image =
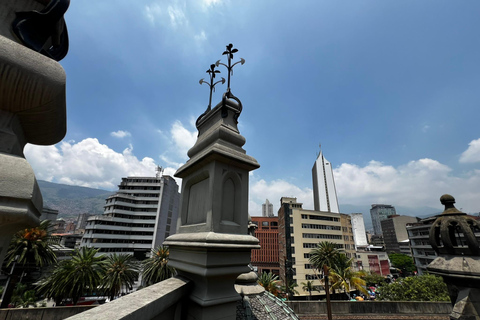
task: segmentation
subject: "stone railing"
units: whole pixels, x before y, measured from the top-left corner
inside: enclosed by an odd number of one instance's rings
[[[452,310],[452,306],[450,302],[430,302],[408,301],[359,301],[355,302],[345,301],[331,301],[332,315],[365,314],[381,314],[412,315],[431,315],[448,316]],[[299,317],[310,315],[326,314],[327,310],[325,302],[303,301],[288,301],[287,304]]]

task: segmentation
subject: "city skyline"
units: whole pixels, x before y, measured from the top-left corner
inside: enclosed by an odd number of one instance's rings
[[[219,0],[197,1],[160,1],[147,0],[136,2],[72,2],[65,18],[70,36],[70,54],[61,62],[67,73],[67,135],[61,144],[45,147],[27,145],[25,153],[39,180],[113,190],[121,176],[153,175],[157,164],[165,168],[165,174],[171,175],[188,159],[186,153],[197,137],[195,120],[208,106],[209,88],[197,84],[211,64],[220,59],[227,44],[231,43],[239,50],[234,59],[245,58],[245,64],[236,66],[231,86],[233,92],[242,102],[244,109],[239,119],[239,131],[246,139],[245,150],[259,161],[261,167],[250,175],[250,215],[259,216],[265,198],[271,199],[276,214],[282,196],[295,196],[308,209],[314,209],[310,169],[320,142],[333,165],[340,212],[343,204],[361,205],[388,203],[396,206],[441,208],[438,198],[445,193],[454,194],[459,208],[471,213],[480,211],[478,196],[480,188],[480,134],[475,130],[480,113],[477,84],[480,80],[479,43],[474,41],[480,22],[475,14],[480,8],[479,2],[421,1],[391,2],[365,1],[349,3],[307,1],[295,4],[285,1],[271,3],[246,1],[240,3]],[[219,84],[213,95],[213,104],[218,103],[226,87]],[[220,66],[220,77],[226,77],[226,70]]]

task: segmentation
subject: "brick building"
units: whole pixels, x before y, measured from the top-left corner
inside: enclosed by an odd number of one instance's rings
[[[252,222],[258,226],[258,228],[255,232],[255,237],[259,238],[261,248],[259,249],[252,250],[251,260],[252,266],[256,267],[259,274],[263,272],[271,272],[274,274],[279,275],[280,268],[279,263],[278,219],[279,217],[252,217]]]

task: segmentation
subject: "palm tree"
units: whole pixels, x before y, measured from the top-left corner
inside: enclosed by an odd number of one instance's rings
[[[281,285],[281,290],[286,296],[287,300],[289,299],[296,294],[300,294],[299,293],[295,288],[299,286],[298,285],[295,281],[291,280],[287,280],[287,284],[282,286]]]
[[[345,294],[346,294],[350,300],[350,292],[351,286],[365,294],[369,294],[365,287],[366,283],[364,279],[362,279],[366,274],[362,271],[353,271],[352,264],[353,258],[349,259],[346,255],[342,253],[337,258],[337,260],[334,264],[330,269],[330,274],[329,278],[332,283],[332,289],[343,289]]]
[[[333,266],[338,257],[340,253],[335,243],[328,241],[323,241],[318,244],[316,248],[311,250],[310,255],[309,262],[318,270],[323,272],[323,266],[325,265],[329,268]]]
[[[124,254],[118,254],[115,253],[107,258],[105,264],[105,274],[102,280],[103,283],[102,288],[112,301],[117,295],[119,295],[123,286],[125,286],[128,290],[132,290],[134,282],[138,277],[140,267],[137,261],[133,257],[132,255]]]
[[[277,297],[280,291],[278,276],[270,272],[269,273],[263,272],[258,279],[258,284],[259,284],[267,291],[271,293]]]
[[[63,261],[59,264],[50,277],[41,280],[39,287],[39,291],[44,294],[46,298],[54,298],[57,304],[66,298],[71,298],[74,305],[78,302],[79,298],[84,295],[96,292],[104,275],[104,271],[105,259],[103,255],[97,257],[98,249],[83,247],[79,250],[76,250],[72,255],[72,259]]]
[[[142,276],[143,278],[142,282],[146,286],[165,280],[171,277],[177,273],[174,268],[168,265],[169,251],[168,247],[164,246],[160,246],[151,250],[151,257],[145,260],[143,264]]]
[[[12,266],[8,282],[7,283],[0,308],[6,308],[10,302],[14,290],[22,274],[30,269],[34,269],[38,267],[43,267],[57,262],[56,256],[51,247],[50,221],[44,219],[38,227],[23,229],[14,234],[8,249],[5,259],[7,268]]]
[[[313,286],[313,281],[307,281],[306,283],[304,282],[301,283],[303,292],[304,291],[307,291],[309,294],[309,299],[307,300],[311,300],[312,292],[312,291],[316,290],[314,284]]]

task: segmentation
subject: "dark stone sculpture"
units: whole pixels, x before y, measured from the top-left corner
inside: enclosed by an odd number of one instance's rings
[[[67,29],[63,17],[69,6],[71,0],[52,0],[42,11],[36,11],[16,12],[16,18],[12,24],[12,30],[17,38],[27,47],[57,61],[61,60],[67,55],[69,45]]]
[[[432,262],[428,265],[427,269],[430,273],[442,276],[449,289],[449,293],[453,306],[453,310],[450,319],[467,320],[480,320],[480,245],[476,235],[480,236],[480,222],[473,217],[457,210],[454,205],[455,201],[452,195],[445,194],[440,199],[441,203],[445,206],[445,210],[437,219],[433,224],[430,230],[430,243],[439,256]]]

